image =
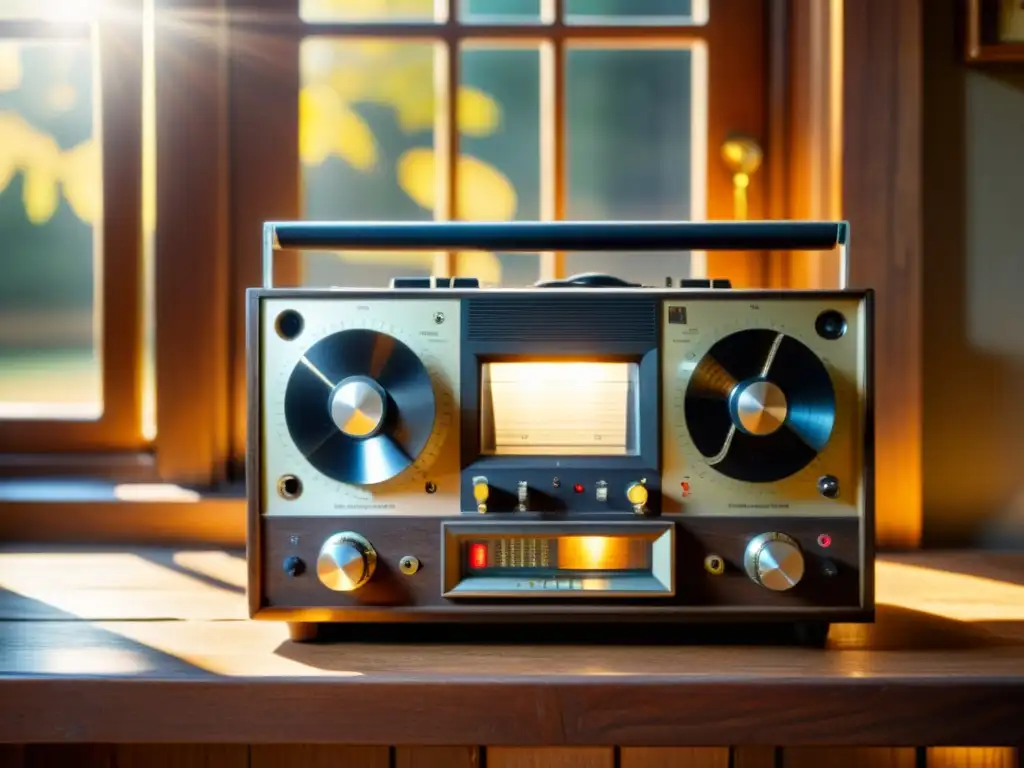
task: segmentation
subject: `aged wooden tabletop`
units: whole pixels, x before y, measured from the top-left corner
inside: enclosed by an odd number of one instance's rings
[[[344,742],[357,744],[684,745],[733,744],[843,745],[1015,745],[1024,739],[1024,556],[974,553],[926,553],[885,557],[877,567],[878,622],[871,626],[834,625],[826,650],[756,644],[734,633],[725,641],[604,643],[595,645],[564,637],[555,642],[427,642],[410,628],[405,639],[298,645],[288,642],[284,626],[245,619],[243,558],[239,553],[212,551],[39,549],[0,551],[0,742]]]

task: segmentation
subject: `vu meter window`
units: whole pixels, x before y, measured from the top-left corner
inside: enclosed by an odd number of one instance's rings
[[[481,445],[483,453],[494,455],[576,455],[619,456],[636,454],[638,434],[638,364],[613,362],[517,362],[484,362],[481,372]]]
[[[472,542],[467,545],[466,560],[469,569],[476,571],[498,569],[534,569],[582,572],[599,572],[649,570],[651,566],[651,542],[647,539],[625,536],[560,536],[551,538],[533,537],[503,537]]]

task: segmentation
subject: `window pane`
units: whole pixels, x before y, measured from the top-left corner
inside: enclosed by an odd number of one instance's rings
[[[302,19],[308,22],[399,22],[444,20],[444,13],[435,14],[436,0],[299,0],[299,12]]]
[[[315,38],[304,41],[301,48],[300,139],[304,218],[314,220],[432,220],[438,188],[438,174],[444,170],[435,163],[434,45],[427,43],[401,43],[373,40],[344,40]],[[303,256],[304,284],[315,286],[355,286],[386,287],[393,276],[428,276],[432,271],[433,254],[415,252],[338,254],[319,252]]]
[[[584,47],[569,50],[566,74],[568,191],[567,218],[578,220],[685,220],[704,217],[704,167],[703,142],[705,131],[703,97],[695,97],[705,92],[693,75],[705,71],[698,63],[703,49],[608,49]],[[689,275],[689,258],[684,254],[598,254],[570,253],[566,260],[569,274],[597,270],[654,286],[663,285],[666,275],[678,279]]]
[[[540,220],[540,54],[538,48],[498,48],[474,46],[462,49],[460,62],[462,87],[459,96],[460,159],[457,168],[458,218],[469,220]],[[532,285],[539,278],[538,255],[527,253],[474,253],[459,255],[457,274],[478,277],[482,284],[512,286]]]
[[[97,344],[94,227],[101,216],[102,194],[100,148],[93,130],[93,56],[90,42],[26,43],[0,42],[0,225],[2,278],[0,282],[0,418],[96,419],[102,414],[101,372]]]
[[[584,24],[704,24],[707,20],[707,0],[565,0],[567,23]]]
[[[478,23],[540,23],[541,0],[459,0],[461,20]]]
[[[97,5],[96,0],[0,0],[0,19],[46,19],[58,21],[72,21],[89,19],[96,15]]]

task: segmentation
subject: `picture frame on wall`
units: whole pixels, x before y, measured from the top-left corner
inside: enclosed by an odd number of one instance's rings
[[[966,0],[965,39],[965,56],[968,62],[1024,62],[1024,0]]]

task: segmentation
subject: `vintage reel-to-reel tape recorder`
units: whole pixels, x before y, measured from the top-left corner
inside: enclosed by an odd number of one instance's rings
[[[812,642],[834,621],[871,621],[873,614],[872,292],[847,289],[846,223],[739,223],[267,224],[264,245],[265,286],[248,292],[249,418],[249,607],[254,618],[288,621],[294,639],[312,639],[319,623],[334,622],[791,622]],[[483,289],[471,278],[398,279],[388,289],[294,289],[273,287],[273,257],[277,249],[386,249],[567,251],[737,250],[839,250],[841,290],[799,291],[730,290],[726,281],[683,281],[680,288],[646,288],[604,275],[585,275],[523,289]]]

